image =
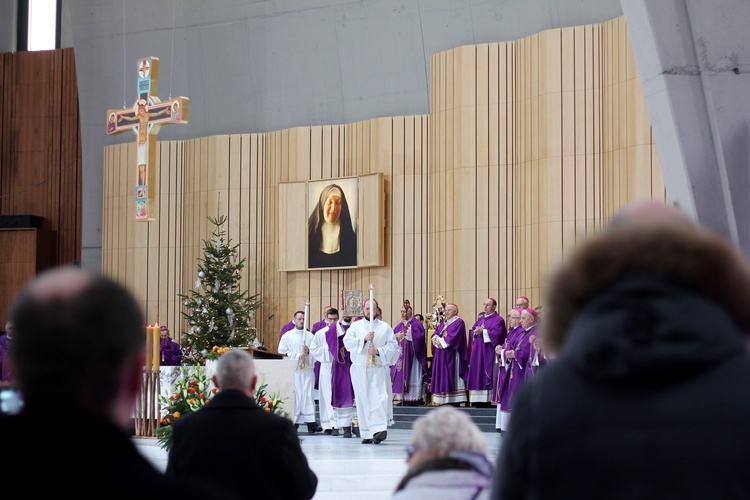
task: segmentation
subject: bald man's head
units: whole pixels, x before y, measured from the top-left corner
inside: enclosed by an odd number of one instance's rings
[[[145,323],[142,311],[132,295],[120,285],[104,276],[71,267],[48,270],[26,286],[19,294],[13,306],[11,317],[14,324],[15,336],[13,355],[16,379],[25,397],[65,398],[79,402],[93,410],[106,410],[107,405],[118,395],[124,365],[133,365],[143,353],[145,342]]]

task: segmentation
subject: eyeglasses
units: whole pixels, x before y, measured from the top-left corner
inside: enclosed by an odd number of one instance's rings
[[[410,460],[415,453],[421,449],[421,447],[417,445],[407,445],[405,449],[407,456],[407,460]]]

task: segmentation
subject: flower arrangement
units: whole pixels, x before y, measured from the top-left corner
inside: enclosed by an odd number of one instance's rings
[[[206,378],[204,367],[182,366],[180,370],[179,378],[175,382],[169,395],[160,394],[159,399],[162,415],[155,433],[162,448],[169,449],[172,442],[172,425],[174,421],[201,408],[210,402],[212,396],[217,392],[215,388],[210,388],[210,379]]]
[[[261,381],[260,385],[256,388],[255,397],[257,404],[265,411],[274,414],[278,414],[284,417],[289,417],[288,413],[282,409],[284,402],[279,392],[277,391],[269,396],[267,393],[267,383]]]
[[[206,352],[204,356],[206,360],[217,360],[223,354],[230,350],[231,348],[226,346],[220,347],[214,345],[210,352]]]
[[[171,447],[172,441],[173,424],[176,420],[196,411],[209,403],[216,392],[217,388],[211,388],[211,381],[205,376],[205,367],[182,366],[180,370],[179,378],[175,382],[169,395],[160,395],[159,399],[162,414],[155,432],[160,446],[167,450]],[[288,413],[283,410],[284,401],[278,391],[268,396],[267,383],[261,381],[255,392],[255,401],[264,411],[289,418]]]

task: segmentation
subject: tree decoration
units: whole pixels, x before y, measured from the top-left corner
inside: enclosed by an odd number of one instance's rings
[[[199,258],[196,286],[185,295],[180,295],[184,308],[182,315],[187,322],[187,333],[180,338],[184,353],[183,364],[201,365],[205,363],[205,353],[211,350],[212,346],[245,347],[253,345],[256,339],[257,331],[253,324],[254,312],[261,304],[259,294],[251,295],[241,287],[242,270],[245,265],[245,259],[232,259],[232,255],[237,255],[239,245],[233,245],[226,235],[225,224],[227,220],[226,215],[208,219],[213,225],[212,238],[204,240],[203,256]]]

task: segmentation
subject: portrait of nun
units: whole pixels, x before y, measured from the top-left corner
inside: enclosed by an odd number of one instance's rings
[[[356,266],[357,262],[357,240],[351,206],[356,212],[356,179],[342,179],[339,184],[322,182],[323,187],[318,197],[313,199],[317,200],[308,219],[308,268],[322,268]],[[311,183],[311,193],[317,192],[316,186],[322,183]],[[346,191],[354,197],[351,201],[347,200]],[[350,189],[342,188],[344,186]]]

